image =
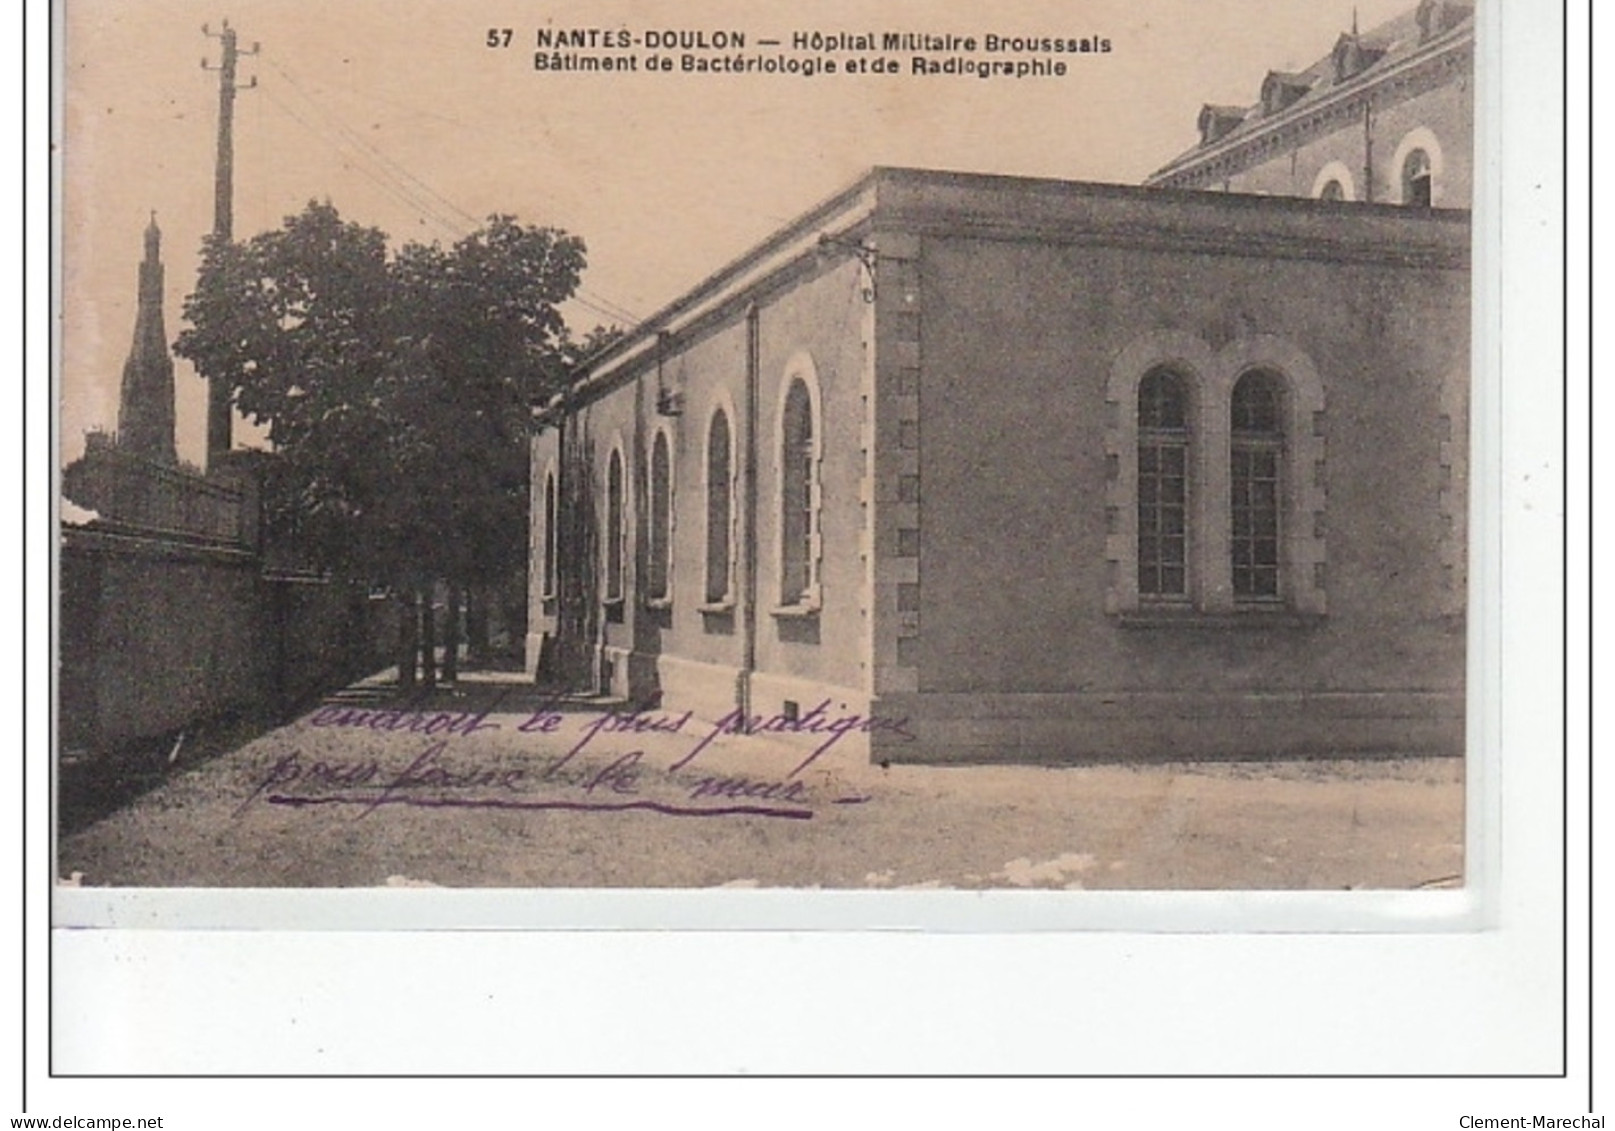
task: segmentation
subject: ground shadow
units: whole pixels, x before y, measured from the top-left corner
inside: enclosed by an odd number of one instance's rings
[[[59,836],[69,836],[105,818],[188,769],[234,751],[277,728],[324,706],[346,705],[361,709],[449,712],[595,712],[622,708],[620,701],[537,686],[520,667],[497,662],[460,673],[457,682],[400,692],[394,667],[327,694],[306,700],[280,712],[239,712],[223,715],[104,753],[63,756],[58,764],[56,791]]]

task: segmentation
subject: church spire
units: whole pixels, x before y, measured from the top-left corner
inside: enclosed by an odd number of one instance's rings
[[[160,258],[160,231],[153,211],[144,239],[145,256],[139,267],[138,308],[130,354],[123,369],[118,423],[118,442],[123,450],[171,465],[177,462],[174,437],[175,425],[174,368],[166,336],[163,314],[163,268]]]

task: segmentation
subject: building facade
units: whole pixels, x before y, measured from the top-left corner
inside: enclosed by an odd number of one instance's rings
[[[1153,186],[1463,209],[1471,207],[1472,179],[1474,4],[1447,0],[1423,0],[1415,10],[1360,35],[1356,28],[1341,34],[1330,53],[1300,72],[1269,71],[1253,104],[1203,106],[1198,119],[1199,144],[1154,173],[1145,183]]]
[[[529,666],[537,677],[719,719],[738,708],[753,717],[856,713],[905,723],[868,736],[875,758],[972,761],[1460,750],[1463,714],[1469,230],[1468,213],[881,168],[785,228],[585,364],[567,393],[535,409]]]

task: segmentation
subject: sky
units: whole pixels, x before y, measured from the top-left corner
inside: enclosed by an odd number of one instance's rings
[[[1195,119],[1203,102],[1252,104],[1267,69],[1299,69],[1325,54],[1356,12],[1364,30],[1411,7],[1409,0],[1003,0],[989,8],[960,0],[819,0],[811,5],[731,0],[440,0],[231,0],[67,0],[62,49],[60,455],[64,464],[82,452],[86,430],[115,430],[119,379],[130,345],[143,229],[154,210],[163,233],[166,332],[176,338],[202,239],[211,228],[219,76],[200,65],[219,61],[219,42],[201,32],[227,18],[252,56],[242,58],[235,120],[234,233],[239,240],[275,227],[312,199],[329,199],[347,219],[382,228],[393,240],[454,241],[495,211],[581,235],[590,251],[580,299],[566,308],[578,333],[601,323],[632,325],[877,163],[1134,184],[1195,142]],[[748,55],[777,55],[756,39],[864,31],[1111,39],[1110,54],[1068,57],[1066,77],[986,80],[963,76],[595,74],[538,73],[532,65],[537,30],[544,27],[744,32]],[[205,387],[185,362],[176,359],[177,445],[183,461],[204,463]],[[488,47],[489,29],[511,29],[511,46]],[[256,443],[254,429],[237,421],[236,443]]]

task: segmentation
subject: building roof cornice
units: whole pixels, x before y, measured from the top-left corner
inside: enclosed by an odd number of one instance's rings
[[[1340,111],[1358,106],[1387,88],[1405,84],[1427,70],[1438,69],[1453,60],[1473,54],[1474,22],[1470,21],[1422,45],[1398,59],[1373,67],[1352,81],[1340,85],[1313,99],[1304,99],[1294,105],[1261,120],[1259,124],[1184,153],[1146,178],[1143,184],[1153,187],[1182,187],[1189,177],[1209,166],[1223,164],[1245,167],[1244,158],[1287,137],[1327,131],[1330,127],[1322,123],[1338,117]]]
[[[568,390],[547,399],[539,409],[545,415],[580,397],[586,398],[618,372],[634,372],[652,362],[668,336],[678,334],[705,320],[715,311],[739,301],[787,269],[819,253],[826,233],[836,239],[858,227],[874,211],[873,186],[881,170],[874,169],[712,274],[611,343],[580,361]]]
[[[580,363],[567,390],[534,407],[541,420],[591,400],[649,370],[673,343],[676,347],[742,314],[746,307],[826,264],[839,265],[855,247],[868,248],[878,265],[880,241],[885,233],[1179,253],[1381,264],[1403,268],[1465,269],[1468,264],[1469,213],[1461,210],[1411,210],[1396,206],[1177,190],[1000,175],[878,167],[711,276],[609,346]]]

